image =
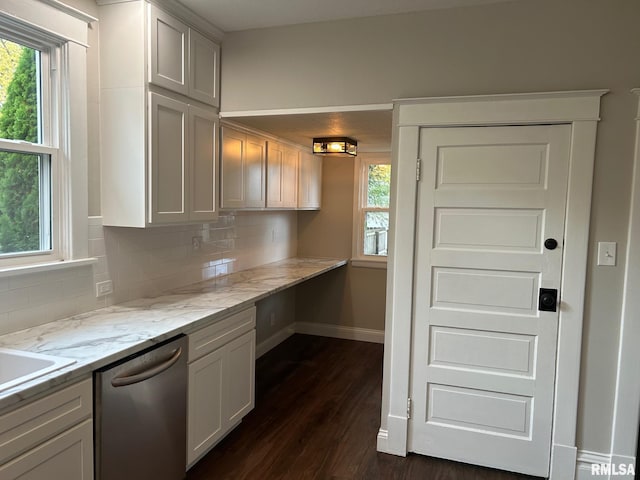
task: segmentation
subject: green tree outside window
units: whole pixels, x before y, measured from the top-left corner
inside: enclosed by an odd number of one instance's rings
[[[39,178],[40,156],[35,154],[4,151],[0,151],[0,253],[10,253],[40,250],[40,207]],[[0,80],[5,84],[0,84],[0,93],[6,90],[6,95],[0,109],[0,138],[33,142],[38,142],[38,132],[37,51],[20,45],[20,55],[12,75],[8,75],[12,61],[15,61],[15,47],[7,45],[12,43],[4,40],[0,46]]]

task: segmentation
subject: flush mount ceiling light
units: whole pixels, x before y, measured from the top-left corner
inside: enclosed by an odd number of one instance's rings
[[[347,137],[326,137],[322,138],[313,138],[313,154],[339,156],[357,156],[357,141]]]

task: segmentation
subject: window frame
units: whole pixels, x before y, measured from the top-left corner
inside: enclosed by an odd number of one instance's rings
[[[55,67],[59,64],[60,52],[60,43],[53,40],[45,33],[0,16],[0,37],[38,51],[39,61],[37,67],[38,77],[38,124],[39,137],[38,142],[30,142],[19,140],[0,139],[0,150],[36,155],[42,155],[48,157],[45,174],[48,178],[40,177],[40,231],[49,230],[50,248],[35,251],[0,254],[0,268],[58,261],[63,260],[60,247],[62,242],[59,210],[61,206],[60,193],[63,186],[59,175],[60,117],[60,69]],[[51,222],[47,228],[43,219]],[[44,198],[48,198],[48,203],[44,204]]]
[[[367,212],[386,212],[390,213],[390,207],[368,207],[368,171],[370,165],[383,164],[392,165],[390,152],[378,152],[376,153],[360,153],[354,160],[354,194],[353,217],[353,228],[352,257],[351,262],[353,266],[371,268],[387,268],[387,263],[388,255],[364,255],[364,233],[365,217]]]
[[[51,159],[52,210],[52,223],[57,229],[52,238],[52,244],[56,246],[56,255],[24,255],[13,258],[0,258],[0,278],[94,264],[97,260],[88,256],[88,142],[87,119],[88,114],[87,51],[89,35],[89,24],[98,20],[79,10],[54,0],[22,0],[4,5],[0,17],[0,27],[20,43],[50,50],[50,71],[54,72],[55,84],[51,85],[52,105],[56,105],[57,111],[42,111],[52,119],[51,128],[48,133],[53,143],[48,146],[56,156]]]

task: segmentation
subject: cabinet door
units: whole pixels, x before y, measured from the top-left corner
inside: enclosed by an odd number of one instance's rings
[[[245,134],[224,126],[222,132],[221,176],[221,208],[246,208],[245,184],[246,138]]]
[[[188,368],[188,408],[187,447],[187,465],[191,465],[226,433],[222,398],[224,386],[223,381],[223,366],[224,348],[220,348],[190,364]]]
[[[284,167],[282,173],[283,206],[287,208],[297,209],[298,187],[298,173],[300,153],[298,149],[289,147],[285,147]]]
[[[239,422],[254,406],[255,364],[255,329],[230,342],[225,346],[224,389],[225,420],[230,428]]]
[[[0,466],[0,478],[7,480],[93,480],[93,424],[91,420],[86,421],[68,430],[7,463]]]
[[[245,204],[246,208],[264,208],[266,204],[266,158],[267,148],[265,139],[254,135],[246,134],[246,153],[244,174]]]
[[[305,152],[301,152],[299,167],[298,200],[298,208],[303,209],[319,209],[321,205],[322,164],[322,157]]]
[[[267,208],[283,208],[285,204],[283,177],[285,166],[285,151],[283,145],[269,140],[267,147]]]
[[[149,5],[149,52],[150,58],[148,63],[149,73],[149,82],[185,95],[189,94],[188,73],[188,36],[189,28],[178,20],[152,5]]]
[[[188,220],[188,213],[186,208],[187,164],[187,124],[188,106],[184,103],[150,92],[150,110],[151,128],[149,141],[150,147],[149,198],[150,206],[149,223],[168,223]]]
[[[217,216],[216,201],[217,187],[218,119],[217,115],[209,111],[195,107],[189,106],[189,113],[190,151],[189,178],[190,191],[189,214],[189,220],[214,220]]]
[[[189,96],[205,103],[218,107],[219,105],[219,65],[220,47],[216,44],[196,31],[189,29]]]

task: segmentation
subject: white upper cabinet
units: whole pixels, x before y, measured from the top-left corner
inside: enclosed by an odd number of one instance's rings
[[[297,209],[297,201],[299,150],[293,148],[273,141],[269,141],[267,147],[267,208],[276,208]]]
[[[189,220],[201,220],[206,221],[216,216],[216,203],[218,176],[218,144],[219,128],[218,117],[209,110],[189,106],[189,122],[190,144],[189,159],[190,184]]]
[[[219,70],[220,60],[220,46],[202,35],[196,31],[191,29],[189,33],[189,96],[200,101],[214,106],[219,108],[219,82],[220,74]]]
[[[322,156],[314,155],[307,152],[301,152],[299,164],[298,187],[298,209],[315,210],[320,209],[321,203],[322,167]]]
[[[189,27],[173,17],[154,6],[149,5],[149,16],[149,82],[184,95],[189,95],[189,85],[188,81],[189,69]]]
[[[104,225],[134,227],[213,220],[217,217],[218,104],[219,100],[219,48],[214,42],[192,29],[182,21],[143,0],[108,4],[100,5],[101,135],[101,151],[102,209]]]
[[[229,209],[255,209],[264,208],[266,204],[265,180],[266,170],[266,139],[242,132],[225,125],[222,129],[221,191],[221,207]]]
[[[269,141],[267,152],[267,207],[272,208],[284,208],[284,191],[283,174],[285,167],[285,150],[283,145],[274,141]]]
[[[169,98],[151,92],[150,96],[151,110],[150,115],[151,121],[150,144],[150,194],[151,200],[150,223],[170,223],[188,220],[186,189],[188,178],[188,141],[187,137],[188,105]]]
[[[307,153],[302,149],[273,137],[268,139],[260,135],[251,133],[243,128],[224,125],[222,129],[221,176],[221,209],[283,209],[294,210],[299,209],[312,210],[320,208],[320,201],[322,174],[322,158]]]
[[[150,4],[149,9],[149,82],[205,103],[219,107],[219,67],[220,47],[214,42],[170,15]]]

